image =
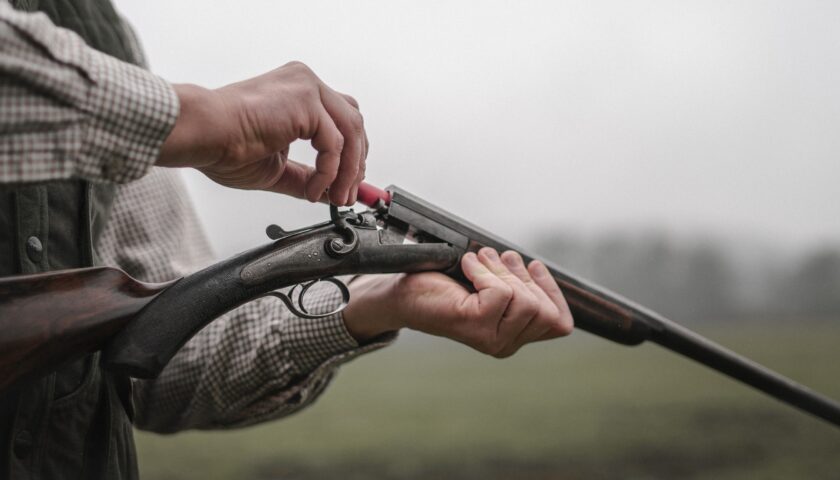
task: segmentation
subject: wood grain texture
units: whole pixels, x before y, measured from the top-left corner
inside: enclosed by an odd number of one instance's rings
[[[51,272],[40,274],[0,278],[0,392],[21,380],[49,372],[63,363],[79,358],[102,347],[108,338],[120,329],[151,300],[170,284],[149,284],[137,281],[121,270],[109,267],[89,268]]]

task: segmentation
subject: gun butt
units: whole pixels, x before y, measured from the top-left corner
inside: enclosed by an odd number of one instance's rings
[[[149,284],[137,281],[118,268],[95,267],[30,275],[0,278],[0,342],[0,393],[18,382],[53,370],[60,365],[102,348],[107,339],[120,329],[168,284]]]

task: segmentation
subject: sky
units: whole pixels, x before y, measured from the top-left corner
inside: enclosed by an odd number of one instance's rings
[[[746,239],[799,249],[828,244],[840,246],[840,1],[545,1],[373,1],[239,2],[116,0],[117,7],[137,29],[155,72],[170,81],[217,87],[263,73],[294,59],[305,62],[331,87],[353,95],[361,105],[371,143],[367,180],[380,186],[397,185],[518,243],[547,230],[586,232],[657,229],[679,235]],[[263,228],[270,222],[294,228],[326,219],[327,208],[262,192],[236,191],[217,186],[196,172],[184,171],[194,202],[218,252],[224,256],[266,241]],[[308,144],[297,142],[292,149],[293,158],[311,162],[314,156]]]

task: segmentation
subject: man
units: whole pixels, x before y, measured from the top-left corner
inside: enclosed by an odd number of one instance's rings
[[[211,261],[209,248],[173,167],[194,167],[225,187],[265,190],[344,206],[354,203],[358,186],[364,176],[368,143],[356,101],[327,87],[308,67],[294,62],[258,77],[211,91],[192,85],[172,85],[134,65],[143,63],[136,41],[107,0],[17,0],[0,4],[0,276],[101,264],[116,265],[145,281],[165,281],[188,273]],[[438,273],[360,277],[350,284],[352,300],[343,313],[316,321],[295,320],[279,303],[266,299],[248,304],[214,321],[183,347],[157,380],[139,381],[99,369],[98,354],[61,367],[54,373],[22,385],[0,397],[0,478],[135,478],[137,474],[131,425],[159,432],[236,427],[281,417],[310,404],[323,390],[341,363],[389,343],[403,326],[451,338],[492,355],[505,358],[527,343],[569,334],[572,323],[563,296],[541,263],[524,264],[517,254],[486,249],[463,257],[462,268],[476,289],[473,293]],[[314,169],[287,159],[289,143],[308,138],[318,152]],[[316,300],[328,309],[340,300],[328,292]]]

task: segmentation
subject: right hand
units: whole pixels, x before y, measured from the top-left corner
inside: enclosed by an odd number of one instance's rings
[[[232,188],[268,190],[314,201],[322,199],[328,190],[328,200],[337,205],[351,205],[355,202],[358,188],[364,177],[366,156],[369,146],[358,105],[352,97],[336,92],[324,83],[303,63],[292,62],[263,75],[214,90],[208,90],[192,85],[174,85],[181,104],[181,111],[175,126],[163,146],[157,164],[161,166],[196,168],[218,183]],[[307,139],[318,152],[314,168],[288,160],[289,145],[297,139]]]
[[[543,263],[534,260],[526,266],[520,254],[510,250],[501,255],[486,246],[477,253],[466,253],[461,260],[461,269],[474,287],[472,291],[442,273],[435,272],[389,275],[362,275],[350,283],[351,299],[343,313],[346,329],[356,340],[365,342],[385,332],[397,330],[404,327],[456,340],[484,353],[500,358],[508,357],[528,343],[569,335],[573,328],[573,319],[567,303],[559,287]]]

